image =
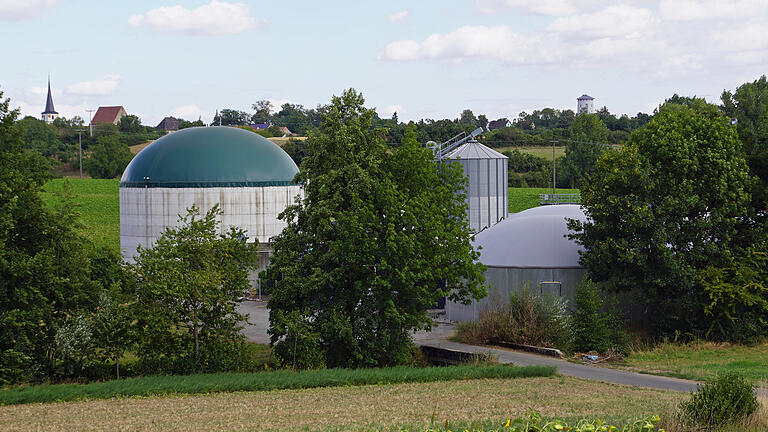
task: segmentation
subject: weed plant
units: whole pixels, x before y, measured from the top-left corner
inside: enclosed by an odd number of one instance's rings
[[[477,321],[461,323],[457,329],[458,339],[465,343],[485,344],[497,342],[504,342],[549,347],[554,347],[565,350],[570,348],[572,337],[566,302],[558,298],[534,293],[527,288],[520,292],[511,294],[509,304],[495,304],[482,311]]]
[[[259,373],[241,374],[228,373],[205,375],[171,376],[158,376],[117,380],[100,383],[27,386],[0,391],[0,405],[92,399],[103,399],[115,397],[145,396],[175,394],[196,394],[216,392],[257,391],[345,386],[391,384],[409,382],[425,382],[493,378],[549,377],[556,373],[555,367],[539,366],[518,367],[506,365],[481,367],[467,366],[416,368],[407,366],[373,369],[329,369],[294,372],[285,370]]]
[[[680,408],[680,417],[683,422],[697,426],[705,430],[716,430],[726,425],[740,422],[755,412],[759,406],[754,385],[740,373],[734,372],[721,375],[698,386],[697,392],[692,395],[690,399],[681,403]]]

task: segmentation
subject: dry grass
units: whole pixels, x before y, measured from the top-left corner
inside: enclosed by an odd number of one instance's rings
[[[136,155],[137,154],[146,147],[153,142],[154,142],[154,140],[143,143],[131,146],[129,146],[129,150],[130,150],[132,154]]]
[[[685,395],[679,393],[606,384],[566,377],[504,380],[481,380],[277,391],[230,393],[189,396],[119,399],[0,407],[0,431],[44,430],[49,431],[82,430],[339,430],[386,429],[401,425],[424,428],[433,417],[437,422],[486,420],[501,421],[507,417],[526,414],[529,407],[547,416],[568,417],[596,416],[625,419],[673,409]]]

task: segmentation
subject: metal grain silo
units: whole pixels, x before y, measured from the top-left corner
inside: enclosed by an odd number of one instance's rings
[[[508,158],[502,154],[474,140],[470,140],[444,156],[444,160],[463,165],[464,175],[469,179],[466,192],[468,207],[467,217],[471,231],[478,232],[497,223],[506,217],[508,212]]]

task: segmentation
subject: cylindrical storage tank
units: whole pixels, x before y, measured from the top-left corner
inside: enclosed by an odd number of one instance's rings
[[[268,246],[272,238],[280,233],[286,224],[277,217],[298,196],[304,196],[301,187],[292,182],[299,170],[289,155],[274,143],[255,133],[232,127],[200,127],[184,129],[164,136],[143,149],[128,165],[119,184],[121,249],[127,260],[132,261],[138,245],[151,247],[167,226],[177,226],[179,215],[183,215],[194,204],[204,213],[217,204],[222,208],[220,229],[223,234],[231,227],[239,227],[246,231],[249,243],[257,239],[262,246]],[[263,256],[259,267],[265,267],[268,256]]]
[[[467,216],[470,229],[474,232],[478,232],[497,223],[506,217],[508,212],[508,158],[502,154],[474,140],[471,140],[449,153],[445,158],[463,166],[464,174],[468,180],[466,194],[468,207]]]
[[[582,247],[568,237],[567,219],[586,221],[586,216],[579,205],[553,205],[537,207],[511,215],[505,220],[474,236],[473,245],[480,248],[480,262],[488,266],[485,274],[488,291],[488,296],[469,305],[446,301],[446,318],[453,321],[476,320],[484,309],[501,302],[508,302],[511,294],[527,289],[537,293],[564,298],[572,307],[577,286],[586,274],[586,270],[579,263]]]

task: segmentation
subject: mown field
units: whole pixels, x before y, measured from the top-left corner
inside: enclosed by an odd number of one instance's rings
[[[119,250],[119,209],[118,180],[84,179],[76,178],[72,179],[53,179],[44,186],[42,195],[43,199],[47,204],[52,205],[56,202],[57,194],[61,192],[65,181],[69,183],[74,200],[78,207],[83,225],[82,231],[84,235],[96,244]],[[517,212],[539,205],[539,193],[551,193],[551,189],[541,188],[509,188],[509,212]],[[558,189],[558,193],[579,193],[574,189]]]
[[[333,431],[342,430],[423,430],[433,422],[436,426],[445,427],[446,420],[451,430],[462,430],[466,427],[500,425],[507,419],[527,414],[530,407],[548,417],[575,419],[590,416],[618,422],[649,414],[671,411],[686,395],[679,393],[606,384],[567,377],[474,380],[252,392],[218,393],[204,395],[131,398],[7,406],[0,407],[0,431],[44,430],[48,431],[71,430],[301,430]]]
[[[62,193],[65,182],[69,183],[74,201],[81,216],[82,227],[81,232],[89,239],[98,245],[108,247],[119,251],[119,204],[118,179],[105,180],[99,179],[54,179],[45,184],[41,195],[44,202],[50,206],[54,206],[58,199],[58,194]]]

